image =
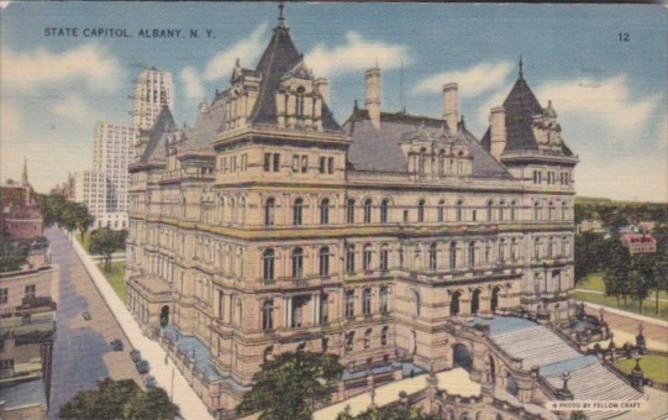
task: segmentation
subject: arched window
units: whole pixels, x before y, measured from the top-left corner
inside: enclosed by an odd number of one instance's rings
[[[386,346],[388,344],[389,326],[384,326],[381,331],[381,344],[382,346]]]
[[[389,200],[387,199],[383,199],[381,203],[380,210],[380,223],[387,223],[388,221],[389,204]]]
[[[505,201],[501,201],[499,202],[498,213],[498,220],[501,222],[505,221],[504,220],[504,213]]]
[[[430,246],[429,251],[429,269],[432,271],[436,271],[438,262],[437,259],[437,244],[433,242]]]
[[[444,150],[440,150],[438,160],[438,172],[440,177],[444,176],[445,174],[445,152]]]
[[[352,332],[347,333],[345,337],[345,351],[350,353],[353,349],[354,345],[354,339],[355,335],[354,331],[350,331]]]
[[[273,356],[273,346],[270,346],[266,348],[263,353],[263,360],[266,362],[272,360]]]
[[[468,257],[469,267],[473,267],[475,266],[476,258],[476,246],[474,241],[470,241],[468,245]]]
[[[419,293],[415,289],[411,289],[410,292],[410,296],[411,302],[414,306],[414,313],[416,316],[420,316],[421,312],[421,301]]]
[[[561,219],[563,220],[567,220],[568,209],[568,205],[567,202],[563,201],[561,207]]]
[[[425,218],[425,200],[419,200],[418,205],[418,221],[419,223],[423,223]]]
[[[266,331],[267,330],[273,330],[273,309],[274,307],[272,299],[268,299],[263,302],[262,309],[262,329]]]
[[[366,287],[363,291],[363,313],[366,317],[367,316],[371,314],[371,289]]]
[[[368,329],[365,331],[364,340],[364,349],[369,349],[371,346],[372,329]]]
[[[350,318],[354,317],[354,291],[355,290],[351,289],[346,291],[345,298],[345,312],[346,318]]]
[[[350,198],[347,202],[346,209],[346,215],[347,223],[351,224],[355,223],[355,200]]]
[[[540,203],[541,202],[536,201],[534,205],[534,220],[536,221],[541,220],[541,217],[542,207]]]
[[[372,258],[372,247],[370,244],[366,244],[363,249],[363,270],[367,271],[371,270]]]
[[[516,201],[512,201],[511,204],[510,215],[510,219],[511,221],[515,221],[517,217],[517,213],[516,215],[517,209],[517,205]]]
[[[556,247],[556,241],[554,237],[550,237],[548,241],[547,257],[551,259],[554,255],[554,251]]]
[[[445,205],[444,200],[440,200],[438,203],[437,212],[437,221],[440,223],[444,222],[445,216]]]
[[[320,206],[320,223],[326,226],[329,222],[329,199],[325,198],[321,201]]]
[[[380,313],[384,314],[388,312],[389,306],[389,294],[388,287],[384,286],[383,285],[380,289],[379,296],[379,309]]]
[[[505,239],[501,239],[499,240],[498,249],[498,259],[499,263],[504,264],[505,262],[505,254],[506,244]]]
[[[458,290],[457,292],[453,293],[450,303],[450,316],[456,316],[459,314],[460,308],[459,302],[460,300],[461,294]]]
[[[367,199],[364,203],[364,223],[368,224],[371,223],[372,204],[372,200],[371,199]]]
[[[540,239],[541,238],[535,238],[534,243],[534,256],[536,259],[540,259],[541,257],[541,249],[542,245]]]
[[[266,249],[263,253],[263,277],[265,282],[272,282],[274,279],[274,260],[275,254],[273,249]]]
[[[454,270],[456,268],[457,254],[457,249],[456,242],[451,242],[449,248],[449,266],[450,270]]]
[[[270,198],[266,200],[265,207],[265,225],[270,226],[274,225],[275,221],[275,200],[274,198]]]
[[[493,219],[493,201],[491,200],[489,200],[486,205],[487,213],[487,221],[492,221]]]
[[[481,291],[480,289],[476,289],[472,294],[471,300],[470,313],[474,315],[478,313],[480,306],[480,299]]]
[[[553,202],[549,202],[548,205],[548,220],[550,220],[550,221],[555,219],[555,210],[556,210]]]
[[[379,267],[381,271],[386,271],[388,270],[389,260],[389,247],[386,243],[381,246],[380,257],[380,262]]]
[[[462,200],[458,200],[456,204],[456,220],[457,222],[461,222],[464,221],[463,201]]]
[[[346,272],[349,273],[354,273],[355,271],[355,246],[353,245],[349,245],[346,250]]]
[[[322,247],[319,252],[319,270],[320,276],[329,276],[329,264],[330,252],[328,247]]]
[[[427,149],[423,148],[420,150],[419,159],[419,168],[418,168],[420,176],[424,176],[426,172],[426,150]]]
[[[304,87],[299,87],[296,92],[296,112],[297,118],[303,118],[304,116],[304,95],[305,91]]]
[[[303,207],[303,199],[299,198],[298,198],[294,201],[293,208],[293,225],[301,225],[302,223]]]
[[[303,276],[303,251],[301,247],[298,247],[293,250],[291,258],[292,260],[292,277],[296,279],[301,279]]]
[[[516,238],[512,238],[511,240],[510,253],[510,257],[513,262],[517,261],[518,257],[518,246]]]

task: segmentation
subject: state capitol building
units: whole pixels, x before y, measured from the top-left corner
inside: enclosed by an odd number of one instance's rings
[[[282,13],[256,68],[247,68],[237,61],[228,87],[200,106],[195,124],[178,128],[168,108],[164,106],[153,127],[139,133],[135,161],[130,165],[128,254],[127,261],[128,305],[146,332],[164,345],[213,413],[232,413],[263,361],[287,350],[337,353],[345,368],[343,397],[364,389],[371,374],[376,384],[427,371],[437,372],[460,366],[470,371],[472,379],[514,385],[514,394],[524,404],[549,395],[549,374],[538,388],[531,369],[565,361],[540,348],[543,335],[532,345],[531,335],[504,342],[501,336],[527,330],[525,323],[540,321],[555,328],[575,318],[575,302],[569,293],[574,287],[574,168],[579,160],[561,138],[561,129],[553,105],[542,106],[527,83],[520,64],[517,80],[503,103],[490,110],[490,125],[480,140],[468,131],[459,111],[457,81],[443,85],[441,119],[382,110],[380,67],[365,71],[364,104],[356,104],[344,124],[336,120],[329,105],[328,81],[313,74],[295,45]],[[526,349],[512,348],[523,342]]]

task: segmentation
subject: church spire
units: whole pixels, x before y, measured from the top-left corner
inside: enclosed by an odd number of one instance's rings
[[[27,164],[27,160],[24,156],[24,161],[22,177],[22,185],[24,186],[28,186],[28,179]]]
[[[519,62],[519,70],[518,74],[519,78],[523,78],[523,60],[522,55],[520,55]]]

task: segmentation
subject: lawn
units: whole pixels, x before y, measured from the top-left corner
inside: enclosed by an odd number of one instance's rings
[[[98,266],[112,287],[125,304],[127,297],[127,289],[124,280],[125,265],[124,261],[117,261],[111,263],[111,272],[108,273],[104,271],[104,264],[102,263],[98,264]]]
[[[77,232],[75,236],[77,241],[78,241],[87,253],[89,252],[90,240],[90,231],[84,232],[84,236],[83,241],[79,232]]]
[[[605,292],[605,285],[603,281],[603,272],[595,272],[589,274],[581,281],[576,284],[576,288],[579,289],[595,290],[596,291]],[[665,291],[661,291],[658,296],[662,299],[668,299],[668,295]],[[654,291],[650,291],[650,299],[655,299],[655,295]]]
[[[644,372],[644,376],[653,380],[664,384],[668,384],[668,357],[656,355],[644,355],[640,361],[640,366]],[[616,366],[622,371],[628,375],[635,366],[635,360],[631,359],[627,359],[617,363]]]
[[[575,298],[578,300],[603,305],[640,314],[638,302],[630,300],[629,298],[627,307],[624,304],[621,298],[619,306],[615,297],[598,294],[582,292],[575,292]],[[655,302],[652,297],[650,297],[644,301],[642,315],[668,321],[668,302],[661,301],[659,305],[659,314],[655,314]]]

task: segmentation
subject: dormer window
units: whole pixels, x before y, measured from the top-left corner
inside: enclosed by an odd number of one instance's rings
[[[304,95],[305,91],[304,87],[299,87],[296,92],[296,114],[297,118],[301,118],[300,119],[304,117]]]

